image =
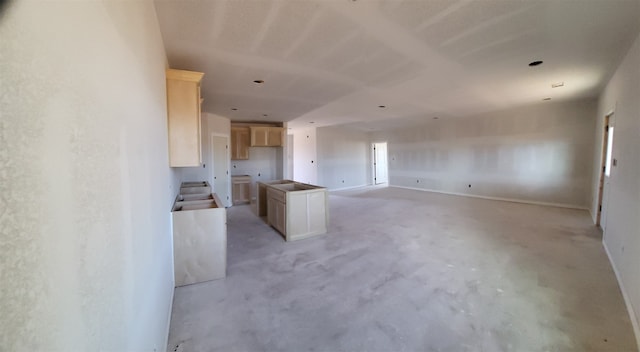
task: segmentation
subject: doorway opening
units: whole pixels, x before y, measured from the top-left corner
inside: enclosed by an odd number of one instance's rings
[[[372,143],[372,152],[373,174],[373,184],[375,185],[388,183],[388,166],[387,145],[386,141],[379,143]]]
[[[601,169],[598,193],[598,200],[596,221],[596,225],[604,230],[606,226],[607,211],[609,188],[609,184],[611,172],[611,167],[615,165],[615,162],[612,157],[613,141],[614,132],[613,113],[611,113],[605,116],[602,149]]]
[[[229,149],[229,137],[225,135],[211,134],[211,154],[212,176],[211,174],[213,190],[227,207],[231,207],[230,190],[229,161],[230,160]]]

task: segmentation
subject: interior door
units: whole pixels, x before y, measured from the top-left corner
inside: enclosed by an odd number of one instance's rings
[[[386,142],[382,143],[374,143],[373,147],[374,149],[374,184],[380,184],[388,182],[388,176],[387,153],[387,143]]]
[[[605,149],[603,152],[605,161],[603,167],[602,198],[599,207],[600,216],[599,221],[600,226],[604,231],[606,229],[608,205],[608,201],[610,190],[610,183],[612,167],[616,165],[613,156],[614,121],[613,115],[609,115],[605,120],[605,126],[606,130],[605,135]]]
[[[213,135],[211,137],[212,154],[212,160],[211,164],[213,168],[213,190],[225,204],[225,208],[231,206],[230,191],[229,161],[229,152],[228,137]]]

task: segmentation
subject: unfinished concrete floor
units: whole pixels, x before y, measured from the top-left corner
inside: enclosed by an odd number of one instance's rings
[[[253,214],[249,205],[228,208],[228,270],[226,279],[178,288],[175,294],[168,350],[189,351],[590,351],[637,351],[630,321],[614,275],[602,246],[600,236],[586,211],[460,197],[392,188],[371,188],[330,194],[331,226],[327,235],[289,243]]]

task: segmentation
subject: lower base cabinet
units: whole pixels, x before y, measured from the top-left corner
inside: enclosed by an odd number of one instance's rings
[[[266,188],[266,210],[267,222],[284,236],[286,241],[298,240],[326,233],[328,226],[328,196],[326,188],[296,182],[286,183],[271,182],[258,185]]]
[[[238,176],[231,176],[232,184],[232,195],[233,205],[243,204],[247,204],[251,202],[251,176],[247,175],[242,175]]]
[[[226,209],[216,194],[190,195],[181,195],[176,198],[172,212],[174,255],[174,275],[176,287],[223,278],[226,276],[227,233],[226,222]]]

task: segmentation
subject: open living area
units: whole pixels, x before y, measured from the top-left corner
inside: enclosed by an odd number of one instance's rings
[[[331,0],[75,1],[11,0],[0,2],[0,280],[0,350],[15,351],[456,351],[640,351],[640,0]]]

